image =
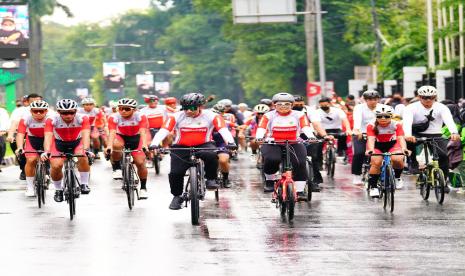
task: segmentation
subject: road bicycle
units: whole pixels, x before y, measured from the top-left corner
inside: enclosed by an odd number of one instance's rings
[[[327,135],[330,135],[334,137],[334,139],[323,139],[326,143],[325,160],[325,166],[328,178],[334,179],[335,170],[336,164],[337,149],[336,146],[337,138],[339,137],[346,136],[345,134],[337,133],[327,133]]]
[[[45,203],[46,192],[50,183],[49,171],[49,167],[48,162],[44,162],[39,158],[35,167],[35,174],[33,182],[34,184],[35,193],[37,197],[38,207],[41,208]],[[19,154],[21,155],[30,153],[41,155],[44,151],[20,151]]]

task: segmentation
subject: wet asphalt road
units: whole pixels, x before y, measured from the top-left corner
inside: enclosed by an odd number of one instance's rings
[[[137,201],[134,209],[129,212],[121,184],[112,180],[110,166],[104,161],[96,161],[91,177],[91,194],[78,199],[76,220],[69,221],[67,205],[54,203],[51,190],[47,195],[46,206],[38,210],[35,199],[28,199],[23,196],[24,182],[17,180],[18,167],[5,168],[0,175],[0,275],[243,275],[439,275],[465,275],[465,196],[457,194],[448,195],[443,206],[437,204],[434,197],[428,202],[422,201],[411,180],[405,189],[396,193],[396,209],[394,214],[383,211],[381,204],[368,198],[362,188],[352,185],[349,166],[338,165],[336,181],[324,183],[322,192],[314,195],[312,203],[299,202],[293,224],[282,222],[278,211],[270,202],[270,195],[262,193],[259,175],[248,155],[242,154],[239,162],[233,162],[232,178],[235,186],[230,190],[221,191],[219,204],[215,202],[213,191],[201,205],[201,226],[191,226],[189,208],[174,212],[168,209],[171,198],[167,181],[168,159],[163,160],[162,174],[156,177],[150,169],[149,200]]]

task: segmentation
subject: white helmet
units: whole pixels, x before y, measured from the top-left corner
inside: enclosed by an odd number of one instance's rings
[[[423,86],[418,89],[418,95],[421,96],[437,96],[437,89],[435,87],[431,86]]]
[[[223,99],[217,102],[220,104],[222,104],[226,107],[231,107],[233,103],[230,99]]]
[[[93,98],[87,97],[83,99],[82,98],[81,105],[90,104],[94,104],[95,106],[96,102]]]
[[[110,109],[111,108],[117,108],[118,106],[118,102],[117,101],[113,101],[113,100],[109,102]]]
[[[35,101],[30,104],[30,108],[33,109],[47,109],[49,108],[49,104],[47,102],[40,100],[36,100],[38,101]]]
[[[285,92],[283,92],[275,94],[272,98],[273,103],[280,102],[289,102],[294,103],[295,101],[295,100],[294,96],[290,94]]]
[[[56,107],[57,110],[64,110],[62,111],[71,110],[75,110],[79,107],[78,106],[77,102],[71,99],[62,99],[57,102]]]
[[[391,106],[385,105],[378,105],[375,110],[375,114],[378,115],[384,115],[384,114],[392,116],[393,112],[393,110]]]
[[[255,106],[253,110],[256,113],[263,114],[269,112],[270,110],[269,106],[265,104],[259,104]]]
[[[118,106],[128,106],[134,108],[138,107],[137,106],[137,101],[133,99],[127,98],[123,98],[118,101]]]
[[[245,103],[239,103],[238,106],[240,108],[248,108],[248,105]]]

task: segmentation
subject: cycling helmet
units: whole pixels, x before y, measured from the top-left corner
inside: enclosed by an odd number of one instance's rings
[[[220,113],[224,112],[226,108],[223,104],[219,103],[218,103],[213,106],[213,110],[216,111]]]
[[[151,101],[155,101],[159,100],[158,96],[154,95],[144,95],[144,102],[149,103]]]
[[[71,99],[61,99],[63,100],[59,100],[56,105],[56,109],[59,110],[65,111],[68,110],[75,110],[79,107],[78,106],[77,102]]]
[[[378,105],[375,110],[375,114],[378,115],[382,115],[386,114],[391,116],[393,115],[393,111],[392,107],[391,107],[387,105]]]
[[[47,102],[40,100],[36,100],[38,101],[35,101],[30,104],[30,108],[33,109],[47,109],[49,108],[49,104]]]
[[[193,93],[189,93],[182,96],[180,100],[180,104],[183,106],[200,106],[205,104],[206,102],[205,97],[203,94],[194,92]]]
[[[266,99],[261,99],[260,102],[260,104],[264,104],[268,106],[271,106],[273,102],[271,101],[273,100],[269,99],[265,98]]]
[[[253,110],[256,113],[263,114],[269,112],[270,110],[269,106],[265,104],[259,104],[255,106]]]
[[[122,98],[124,99],[120,99],[117,104],[119,106],[128,106],[134,108],[136,108],[138,104],[136,100],[128,98]]]
[[[224,105],[226,107],[230,107],[234,104],[233,103],[231,100],[227,99],[223,99],[217,102],[220,103]]]
[[[175,97],[167,97],[169,98],[165,98],[164,101],[165,104],[176,104],[176,100],[177,101]]]
[[[93,98],[88,97],[83,99],[82,98],[81,105],[90,104],[94,104],[95,106],[96,102]]]
[[[369,90],[368,90],[363,93],[362,96],[365,100],[366,99],[381,98],[380,97],[379,93],[375,90],[371,90],[373,89]]]
[[[245,103],[239,103],[238,106],[240,108],[248,108],[248,105]]]
[[[118,107],[118,103],[115,101],[110,101],[109,104],[110,108],[117,108]]]
[[[299,95],[293,95],[294,99],[294,101],[301,102],[299,101],[304,101],[304,100],[303,96]]]
[[[279,102],[289,102],[293,103],[295,100],[294,101],[294,96],[288,93],[282,92],[275,94],[272,99],[273,104],[274,103]]]
[[[431,86],[423,86],[418,89],[418,95],[421,96],[437,96],[437,89],[435,87]]]

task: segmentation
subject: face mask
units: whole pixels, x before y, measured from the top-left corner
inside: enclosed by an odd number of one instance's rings
[[[331,108],[328,106],[324,106],[320,107],[323,111],[327,111]]]
[[[293,110],[302,111],[303,110],[303,106],[295,106],[294,105]]]

